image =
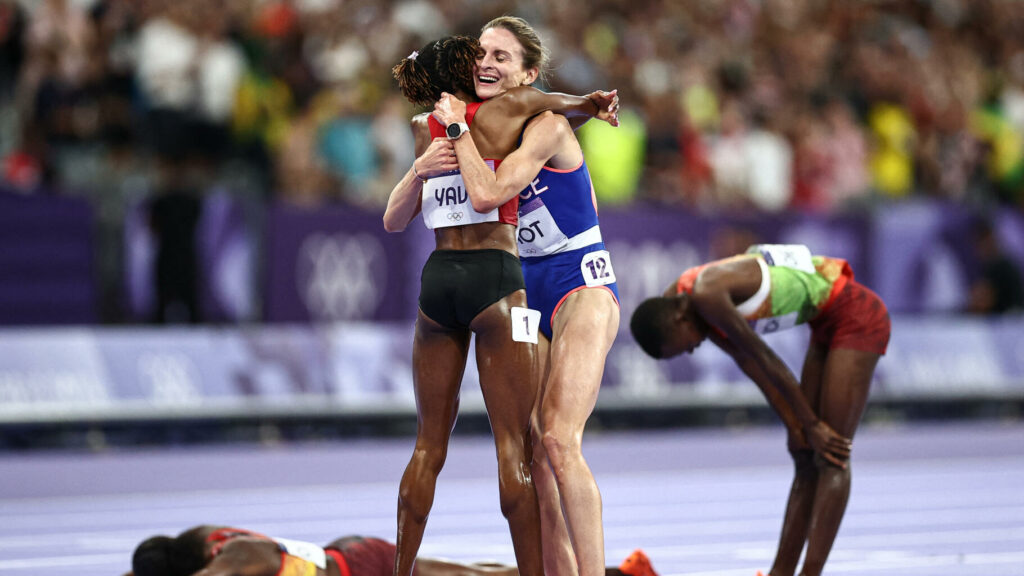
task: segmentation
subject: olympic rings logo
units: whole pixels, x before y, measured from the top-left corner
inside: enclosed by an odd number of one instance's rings
[[[464,213],[461,211],[457,212],[447,213],[447,220],[458,222],[463,218]]]

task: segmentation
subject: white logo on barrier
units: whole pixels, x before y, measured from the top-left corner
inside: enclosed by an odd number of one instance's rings
[[[149,399],[155,404],[165,405],[186,404],[199,399],[198,372],[191,358],[181,353],[142,353],[138,358],[137,365],[140,381],[143,385],[143,389],[149,391]]]
[[[387,261],[385,251],[379,240],[369,234],[349,235],[341,232],[331,235],[316,233],[307,237],[299,249],[296,268],[298,292],[311,316],[315,320],[343,320],[372,318],[383,298],[383,294],[387,281]]]

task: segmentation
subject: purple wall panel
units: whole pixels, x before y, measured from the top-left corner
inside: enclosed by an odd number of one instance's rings
[[[27,196],[0,190],[0,325],[65,324],[89,324],[97,320],[97,297],[94,275],[93,214],[90,204],[85,199],[38,195]]]
[[[267,226],[265,301],[265,319],[272,322],[295,322],[349,320],[391,320],[415,317],[415,299],[418,292],[418,271],[424,260],[422,227],[418,219],[410,224],[410,230],[402,234],[389,234],[384,230],[380,214],[345,206],[329,207],[310,210],[279,204],[272,207],[268,215]]]

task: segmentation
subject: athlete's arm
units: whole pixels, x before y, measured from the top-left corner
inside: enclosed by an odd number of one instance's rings
[[[745,358],[740,363],[741,370],[744,362],[750,362],[778,392],[777,401],[784,401],[791,411],[812,448],[828,461],[837,466],[845,468],[852,442],[839,434],[819,419],[801,392],[797,379],[778,355],[756,334],[736,308],[731,297],[729,285],[742,280],[734,263],[707,268],[700,276],[694,286],[692,300],[702,317],[712,326],[722,331],[733,346],[733,357]]]
[[[521,86],[511,89],[492,100],[499,100],[507,116],[511,118],[520,118],[527,119],[545,111],[549,111],[571,118],[595,118],[605,121],[614,126],[618,126],[618,112],[619,106],[617,90],[607,91],[596,91],[584,96],[542,91],[531,86]]]
[[[452,154],[453,149],[448,139],[440,138],[431,140],[427,120],[427,114],[421,114],[413,118],[411,123],[415,139],[416,159],[410,168],[392,190],[383,219],[384,229],[389,232],[399,232],[404,230],[421,209],[422,187],[425,179],[459,168]]]
[[[530,122],[527,126],[521,146],[504,159],[495,173],[485,163],[473,140],[471,131],[454,141],[456,156],[474,211],[487,212],[503,204],[523,190],[534,179],[546,162],[558,152],[564,137],[572,133],[564,117],[545,112]],[[435,107],[434,116],[444,124],[465,121],[465,103],[448,94],[444,94]]]
[[[790,432],[799,437],[803,437],[801,426],[792,408],[764,371],[754,360],[751,356],[741,353],[728,338],[724,338],[715,331],[709,331],[708,338],[720,349],[734,359],[737,365],[758,387],[763,393],[769,404],[778,415]]]

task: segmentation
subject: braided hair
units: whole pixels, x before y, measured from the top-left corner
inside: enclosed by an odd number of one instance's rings
[[[474,71],[476,60],[482,53],[482,49],[477,39],[469,36],[455,35],[428,43],[418,51],[414,52],[393,67],[392,72],[404,96],[412,103],[419,106],[431,106],[439,99],[442,92],[455,93],[475,94],[474,81]]]
[[[204,541],[199,530],[193,529],[183,533],[175,538],[161,535],[152,537],[140,543],[134,552],[132,560],[133,572],[134,576],[189,576],[202,569],[206,563]]]

